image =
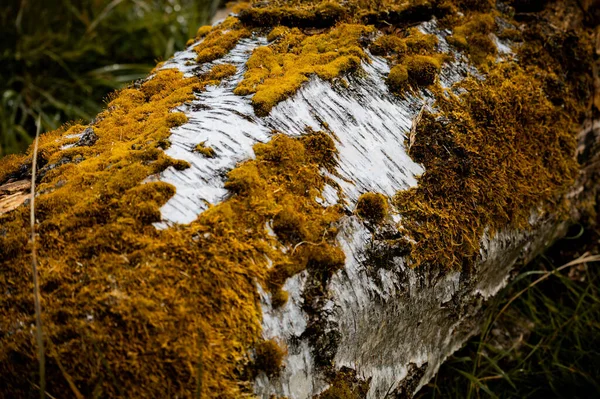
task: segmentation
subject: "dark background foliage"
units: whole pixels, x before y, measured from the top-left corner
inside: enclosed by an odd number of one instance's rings
[[[158,61],[166,59],[176,51],[184,48],[187,40],[194,36],[198,27],[209,22],[217,2],[212,0],[3,0],[0,6],[0,156],[26,150],[35,132],[35,122],[40,115],[42,122],[42,131],[52,130],[71,120],[89,121],[103,106],[108,93],[148,74]]]

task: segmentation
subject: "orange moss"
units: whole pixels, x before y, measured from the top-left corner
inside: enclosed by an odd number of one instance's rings
[[[346,367],[342,367],[339,371],[336,372],[335,377],[332,379],[330,387],[314,398],[317,399],[360,399],[365,398],[369,390],[370,380],[366,381],[360,379],[357,375],[356,371]]]
[[[274,340],[268,340],[266,341],[262,341],[257,344],[255,350],[256,351],[254,365],[257,371],[262,371],[271,377],[279,375],[280,370],[285,352]]]
[[[213,61],[224,56],[236,45],[239,40],[250,36],[250,31],[240,26],[238,20],[233,17],[228,17],[224,22],[216,26],[209,31],[205,29],[201,32],[205,34],[204,39],[193,49],[197,54],[197,62],[202,63]]]
[[[522,41],[522,34],[519,30],[515,29],[503,29],[501,33],[497,34],[500,39],[510,40],[515,42],[519,42]]]
[[[201,89],[205,89],[205,87],[210,85],[215,86],[221,83],[222,80],[231,76],[236,73],[236,66],[229,64],[218,64],[213,66],[211,70],[207,73],[201,75],[202,81],[201,85]]]
[[[328,27],[347,16],[348,9],[336,1],[324,0],[304,2],[301,4],[290,2],[269,7],[254,7],[246,6],[239,9],[239,18],[246,24],[253,26],[259,26],[263,27],[281,25],[293,27],[309,26],[312,27]]]
[[[413,56],[411,57],[407,57],[404,62],[408,73],[409,81],[413,81],[416,86],[429,86],[433,84],[441,67],[441,62],[439,58],[427,56]]]
[[[492,10],[495,4],[494,0],[454,0],[460,9],[469,11],[471,10],[481,12],[486,12]]]
[[[446,39],[449,43],[461,49],[466,51],[472,61],[481,68],[485,62],[489,64],[494,63],[497,50],[494,40],[490,36],[496,29],[496,25],[493,14],[482,14],[474,13],[467,18],[463,24],[455,27],[452,35]]]
[[[3,183],[7,181],[11,175],[17,172],[20,167],[24,164],[26,160],[26,156],[18,154],[12,154],[2,158],[2,162],[0,162],[0,182]]]
[[[438,43],[437,36],[422,33],[417,28],[411,28],[407,30],[379,36],[370,46],[370,50],[377,55],[387,56],[390,62],[395,64],[390,70],[386,82],[391,91],[400,94],[412,89],[430,86],[434,83],[443,63],[448,60],[449,56],[435,52],[435,48]]]
[[[295,244],[304,240],[308,234],[305,229],[306,220],[303,215],[297,212],[290,207],[287,207],[278,212],[273,221],[273,229],[278,238],[284,242]]]
[[[398,93],[402,93],[410,89],[416,89],[420,87],[427,87],[433,85],[440,70],[443,62],[446,58],[442,55],[428,56],[418,55],[408,56],[404,58],[402,64],[396,65],[391,69],[386,81],[391,91]]]
[[[386,197],[383,194],[369,192],[361,195],[358,199],[355,212],[360,217],[372,223],[378,224],[384,221],[388,214],[388,206]]]
[[[408,71],[405,65],[399,64],[392,67],[387,77],[386,82],[389,87],[391,91],[399,93],[405,90],[408,86]]]
[[[436,35],[425,34],[416,28],[409,28],[406,32],[400,31],[393,34],[385,34],[378,37],[369,47],[373,54],[378,55],[393,55],[395,60],[400,60],[402,55],[407,54],[415,55],[416,54],[422,54],[427,55],[433,53],[438,42]]]
[[[185,124],[188,120],[187,116],[184,113],[180,112],[176,112],[174,113],[170,113],[166,118],[166,125],[171,128],[179,126]]]
[[[171,185],[158,182],[139,185],[145,178],[172,165],[186,165],[167,158],[158,147],[169,135],[169,127],[186,121],[181,114],[169,111],[193,97],[193,92],[204,85],[198,78],[184,79],[178,71],[164,69],[138,89],[129,88],[120,92],[100,115],[93,129],[99,140],[92,146],[59,151],[66,135],[80,133],[84,127],[77,125],[67,130],[45,134],[40,141],[40,157],[44,159],[36,210],[38,222],[40,269],[46,333],[54,354],[49,357],[49,379],[58,393],[68,391],[62,375],[54,373],[57,355],[84,395],[96,392],[103,397],[126,396],[185,396],[194,391],[197,365],[202,364],[202,388],[206,397],[238,397],[241,387],[233,372],[260,332],[260,315],[253,281],[262,281],[266,270],[265,253],[274,259],[282,257],[264,230],[264,224],[278,213],[278,197],[285,203],[300,200],[304,205],[296,208],[316,214],[310,218],[314,226],[326,225],[340,216],[336,209],[324,210],[313,199],[324,184],[318,170],[325,166],[310,162],[324,158],[322,149],[309,147],[317,132],[297,140],[276,136],[274,151],[268,143],[256,149],[258,161],[252,161],[231,172],[256,169],[260,185],[267,189],[260,197],[239,195],[207,211],[191,226],[158,231],[150,224],[160,220],[159,208],[175,192]],[[0,261],[4,271],[0,285],[9,296],[0,301],[1,329],[12,333],[2,338],[1,357],[3,386],[18,397],[33,389],[20,377],[36,366],[34,362],[21,362],[17,368],[10,355],[35,357],[28,330],[17,327],[22,320],[27,326],[32,316],[28,284],[27,217],[27,209],[21,208],[0,217],[2,228],[0,236]],[[1,163],[4,178],[18,171],[22,158],[11,157]],[[300,155],[279,153],[283,147],[302,150]],[[306,140],[307,145],[294,146],[290,142]],[[97,379],[108,372],[115,378]],[[142,360],[152,354],[153,362]]]
[[[236,70],[235,66],[231,64],[218,64],[213,67],[210,72],[210,80],[220,80],[226,78],[235,74]]]
[[[440,115],[425,114],[417,128],[409,153],[412,158],[423,165],[426,171],[418,180],[419,186],[397,193],[394,202],[403,217],[402,226],[414,242],[411,254],[415,266],[423,264],[453,268],[470,267],[479,253],[479,242],[485,230],[492,235],[498,230],[507,226],[519,229],[527,229],[530,212],[541,204],[553,204],[558,196],[571,185],[577,172],[577,166],[573,156],[576,148],[573,133],[576,122],[560,108],[552,105],[544,95],[542,88],[534,73],[524,71],[513,63],[495,65],[483,82],[471,77],[458,85],[465,91],[459,97],[450,92],[438,93],[436,106]]]
[[[455,28],[454,40],[462,43],[471,58],[478,57],[483,72],[487,72],[483,81],[471,77],[457,86],[464,92],[459,97],[434,87],[438,115],[425,114],[407,146],[412,159],[424,165],[426,172],[420,177],[418,187],[397,194],[394,201],[403,216],[402,226],[412,241],[411,257],[415,265],[441,266],[447,268],[472,267],[479,256],[479,243],[485,230],[490,235],[503,228],[528,229],[530,212],[549,213],[558,218],[567,216],[568,202],[564,196],[577,174],[577,163],[574,157],[576,132],[583,117],[588,113],[593,84],[589,73],[593,63],[592,34],[579,26],[574,30],[547,30],[548,22],[561,27],[564,7],[579,12],[574,4],[562,6],[557,2],[536,19],[506,34],[513,40],[524,41],[517,49],[517,60],[498,64],[491,62],[496,51],[489,41],[472,41],[469,37],[486,36],[496,29],[494,10],[487,14],[466,14],[466,23]]]
[[[205,141],[204,141],[195,146],[194,151],[201,153],[203,155],[208,158],[213,158],[217,155],[215,151],[212,147],[208,147],[205,145]]]
[[[408,47],[405,40],[397,35],[390,34],[386,34],[378,37],[369,47],[370,51],[375,55],[386,55],[395,53],[399,55],[403,54],[407,51]]]
[[[410,54],[425,54],[427,55],[433,53],[438,42],[438,38],[434,35],[422,33],[419,29],[415,28],[408,29],[408,34],[404,41],[406,43],[407,49]]]
[[[413,0],[409,1],[385,0],[352,0],[348,1],[330,0],[309,0],[300,2],[291,0],[276,1],[267,4],[258,0],[247,3],[238,4],[234,10],[239,13],[240,20],[248,26],[269,27],[280,25],[289,27],[312,28],[329,28],[340,22],[357,23],[368,25],[388,26],[392,25],[407,26],[413,26],[420,22],[428,21],[435,16],[440,18],[455,10],[450,2],[435,0]]]
[[[204,37],[209,34],[212,30],[213,29],[211,25],[204,25],[199,28],[196,34],[196,38],[199,39]]]
[[[303,33],[298,29],[279,29],[277,40],[268,46],[257,48],[247,62],[247,70],[242,81],[235,90],[235,94],[242,95],[254,94],[252,101],[255,111],[258,115],[265,116],[279,102],[293,94],[314,74],[325,80],[331,80],[343,73],[356,69],[366,56],[359,43],[360,38],[374,30],[366,26],[341,24],[324,33],[310,36]]]
[[[282,306],[287,302],[288,298],[288,293],[281,289],[279,289],[273,293],[271,299],[273,308],[278,308]]]
[[[200,385],[204,397],[235,398],[245,393],[245,382],[239,380],[237,370],[249,362],[248,350],[257,342],[260,331],[260,310],[255,283],[270,287],[267,258],[278,264],[293,265],[278,283],[282,286],[286,278],[306,268],[339,268],[343,263],[343,253],[334,244],[335,230],[330,227],[342,214],[338,207],[324,208],[315,201],[327,181],[319,170],[334,167],[335,149],[332,139],[323,133],[309,131],[299,139],[277,134],[269,143],[255,145],[256,159],[244,162],[229,173],[227,186],[235,194],[228,200],[205,211],[193,224],[157,231],[151,224],[160,220],[160,207],[174,194],[173,186],[160,182],[140,184],[147,176],[160,172],[174,163],[156,146],[169,135],[171,109],[192,98],[194,89],[204,84],[196,78],[184,80],[179,72],[165,69],[137,89],[124,89],[100,116],[94,128],[99,140],[92,146],[57,151],[64,135],[82,131],[83,125],[46,135],[40,144],[50,165],[57,165],[45,173],[39,185],[36,215],[38,221],[40,269],[44,302],[45,331],[55,354],[49,357],[48,379],[52,389],[62,393],[69,389],[55,366],[57,355],[84,396],[95,392],[104,397],[154,397],[191,396]],[[32,389],[21,377],[35,369],[35,361],[15,363],[10,360],[13,355],[35,357],[28,330],[17,327],[22,320],[28,326],[32,317],[27,273],[27,209],[22,208],[1,217],[0,263],[5,271],[0,278],[0,287],[11,294],[0,301],[0,327],[12,335],[2,337],[0,356],[3,386],[18,397]],[[304,238],[318,243],[319,251],[281,249],[284,245],[269,235],[264,227],[286,209],[293,209],[304,222]],[[282,305],[287,298],[283,291],[274,292],[274,305]],[[108,379],[90,378],[110,372],[115,377]],[[261,366],[268,373],[276,371],[267,367],[270,361]]]

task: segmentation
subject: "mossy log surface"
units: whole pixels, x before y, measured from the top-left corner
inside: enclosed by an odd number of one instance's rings
[[[187,49],[156,68],[148,78],[114,94],[103,112],[87,126],[74,123],[41,135],[36,186],[36,228],[49,394],[55,397],[350,398],[410,397],[434,376],[440,364],[478,330],[485,305],[525,263],[595,209],[600,169],[600,81],[598,77],[599,39],[596,2],[560,1],[423,0],[391,1],[274,0],[238,3],[233,15],[213,26],[201,27]],[[33,152],[0,160],[0,398],[37,397],[38,372],[35,347],[28,204]]]

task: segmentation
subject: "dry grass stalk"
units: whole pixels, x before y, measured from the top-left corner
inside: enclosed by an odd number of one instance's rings
[[[44,399],[45,395],[45,359],[42,324],[41,317],[40,290],[39,286],[37,264],[37,257],[35,241],[35,186],[37,162],[37,157],[39,136],[41,128],[41,121],[38,117],[36,135],[34,143],[32,166],[31,194],[30,209],[31,235],[32,261],[32,269],[34,288],[35,318],[36,316],[36,337],[38,349],[38,355],[40,380],[39,384],[40,388],[40,398]]]

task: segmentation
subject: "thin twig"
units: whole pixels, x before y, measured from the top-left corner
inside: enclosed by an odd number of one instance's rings
[[[427,103],[424,103],[416,117],[412,120],[411,126],[409,134],[409,138],[408,151],[410,152],[411,149],[416,139],[417,130],[417,126],[418,126],[422,118],[424,111],[427,107]]]
[[[38,355],[40,379],[40,398],[45,399],[45,358],[41,314],[40,293],[38,277],[36,245],[35,238],[35,188],[37,161],[38,144],[41,127],[41,118],[38,117],[32,164],[31,194],[30,207],[31,237],[32,253],[32,269],[34,288],[34,297],[36,324],[36,337],[38,348]]]

